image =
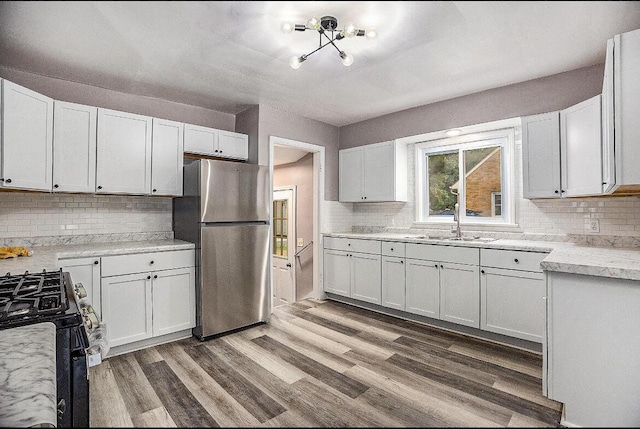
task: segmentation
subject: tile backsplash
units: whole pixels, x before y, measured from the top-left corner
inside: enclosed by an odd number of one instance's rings
[[[140,236],[161,237],[172,236],[172,198],[133,196],[93,195],[79,194],[51,194],[24,192],[0,192],[0,242],[9,243],[17,243],[21,239],[35,244],[40,237],[74,237],[102,235],[135,237]]]

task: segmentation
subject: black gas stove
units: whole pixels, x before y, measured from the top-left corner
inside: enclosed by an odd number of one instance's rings
[[[0,277],[0,329],[5,329],[43,322],[53,322],[56,326],[56,363],[58,414],[58,427],[89,427],[89,388],[87,355],[86,350],[89,346],[87,331],[73,292],[73,284],[69,273],[59,270],[13,275],[9,273]]]

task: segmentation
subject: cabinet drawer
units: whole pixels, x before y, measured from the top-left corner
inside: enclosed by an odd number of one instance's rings
[[[481,265],[484,267],[491,267],[520,270],[525,271],[542,272],[540,265],[541,261],[549,254],[545,253],[491,249],[481,249]]]
[[[406,248],[406,257],[408,258],[446,262],[474,265],[479,265],[479,248],[473,248],[424,244],[407,243]]]
[[[376,240],[352,239],[348,238],[324,237],[324,249],[331,249],[364,253],[377,254],[381,254],[381,241]]]
[[[106,256],[102,257],[102,277],[144,272],[181,268],[194,266],[195,262],[195,255],[194,250],[180,250],[176,251],[156,252]]]
[[[382,255],[387,256],[405,257],[405,250],[406,246],[405,243],[397,242],[382,242]]]

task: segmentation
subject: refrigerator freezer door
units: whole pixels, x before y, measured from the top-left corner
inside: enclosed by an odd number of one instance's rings
[[[201,227],[201,250],[198,312],[198,325],[194,332],[201,340],[206,337],[268,320],[270,296],[269,283],[269,224],[229,224],[217,226]]]
[[[268,167],[251,164],[213,160],[201,160],[200,182],[201,202],[201,223],[229,222],[269,221],[269,171]]]

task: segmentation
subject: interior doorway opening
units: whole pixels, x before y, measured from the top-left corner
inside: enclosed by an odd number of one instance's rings
[[[322,288],[320,283],[319,268],[322,262],[319,255],[320,231],[320,217],[324,195],[324,179],[323,175],[324,147],[276,137],[270,137],[270,159],[272,190],[272,238],[271,267],[273,307],[308,298],[319,298]],[[285,197],[289,190],[293,190],[293,197]],[[288,213],[284,212],[284,207],[292,210]]]

